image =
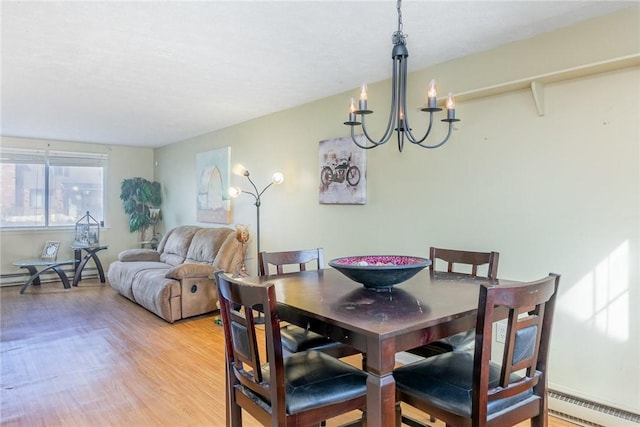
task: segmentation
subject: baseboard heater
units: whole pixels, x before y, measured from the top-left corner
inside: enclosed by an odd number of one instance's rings
[[[22,286],[29,277],[29,273],[24,273],[12,273],[0,274],[0,287],[9,286]],[[59,276],[54,272],[45,272],[40,277],[42,283],[61,282]],[[97,268],[93,267],[86,267],[82,273],[82,278],[87,279],[98,278],[98,273]],[[71,269],[63,269],[71,282],[73,280],[74,270],[70,268]]]
[[[640,424],[640,415],[584,399],[554,390],[549,390],[549,398],[548,402],[549,414],[583,426],[594,427],[638,427]]]

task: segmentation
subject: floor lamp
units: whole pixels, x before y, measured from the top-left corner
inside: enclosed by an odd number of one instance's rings
[[[284,176],[282,173],[278,172],[273,173],[271,182],[260,191],[250,177],[249,171],[241,164],[236,164],[232,169],[232,174],[240,176],[245,176],[248,180],[253,188],[254,192],[244,190],[239,187],[229,186],[229,196],[233,198],[237,197],[242,193],[248,194],[254,197],[255,202],[257,219],[256,228],[256,239],[257,253],[260,254],[260,215],[261,197],[266,190],[274,184],[279,185],[284,181]],[[259,265],[258,267],[258,273],[259,271]],[[258,263],[258,256],[257,258],[256,257]]]

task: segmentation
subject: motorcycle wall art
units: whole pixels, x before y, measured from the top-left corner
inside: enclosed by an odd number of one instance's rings
[[[323,204],[366,204],[366,151],[358,149],[352,142],[350,137],[344,137],[320,141],[319,152],[319,201]]]

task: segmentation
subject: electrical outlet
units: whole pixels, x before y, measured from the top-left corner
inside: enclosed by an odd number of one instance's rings
[[[501,321],[496,323],[496,342],[503,343],[505,343],[507,326],[506,322]]]

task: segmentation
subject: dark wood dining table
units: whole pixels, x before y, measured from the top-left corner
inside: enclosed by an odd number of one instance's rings
[[[250,277],[242,280],[252,283],[273,283],[276,287],[280,316],[282,320],[298,325],[349,345],[366,354],[366,368],[369,374],[367,382],[367,425],[371,427],[386,427],[395,425],[395,382],[392,374],[395,364],[395,354],[474,327],[478,301],[480,283],[496,285],[507,281],[476,278],[463,274],[423,271],[407,281],[384,290],[368,289],[346,277],[334,269],[315,270],[262,277]]]

